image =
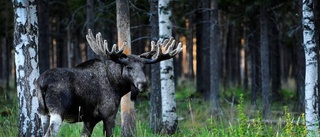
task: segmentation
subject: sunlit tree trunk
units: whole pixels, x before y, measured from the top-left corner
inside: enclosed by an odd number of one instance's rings
[[[129,5],[129,1],[127,0],[118,0],[116,1],[117,13],[117,20],[118,40],[118,46],[122,46],[123,42],[127,42],[127,45],[125,50],[124,51],[125,54],[131,54],[131,47],[130,26],[130,18]],[[121,99],[121,130],[122,128],[121,135],[123,137],[132,137],[136,136],[135,114],[134,107],[134,102],[130,100],[131,91],[128,94],[124,95]]]
[[[318,105],[318,52],[317,54],[318,48],[315,41],[315,28],[313,8],[313,0],[303,0],[302,3],[302,15],[303,37],[303,45],[305,53],[306,68],[305,79],[305,110],[306,124],[308,132],[308,136],[318,136],[319,121],[318,112],[319,114]]]
[[[194,46],[193,41],[194,31],[193,27],[194,29],[194,14],[190,14],[188,17],[188,21],[189,23],[188,28],[190,32],[189,35],[189,37],[187,36],[188,37],[187,40],[188,43],[186,49],[187,47],[187,72],[186,77],[189,79],[194,79],[194,73],[193,64],[194,66],[193,59],[194,61],[193,52],[194,48],[193,48]],[[191,2],[194,8],[195,3],[194,5],[195,1],[193,0]]]
[[[244,67],[242,71],[242,83],[243,89],[244,91],[248,91],[249,89],[249,76],[250,72],[249,65],[251,61],[249,57],[250,53],[249,52],[249,29],[248,24],[245,23],[248,22],[248,19],[245,15],[244,19],[244,23],[245,25],[243,27],[243,35],[244,41],[243,45],[244,44],[242,48],[244,57],[242,61],[243,61],[243,64],[242,64]]]
[[[149,120],[151,130],[156,133],[160,133],[161,127],[161,87],[159,83],[160,83],[160,63],[156,63],[151,65],[151,81],[150,104],[151,111],[150,112],[150,122]],[[151,40],[156,41],[158,40],[159,34],[158,14],[158,7],[157,9],[158,4],[158,0],[149,0],[150,6],[150,12],[151,36]]]
[[[173,63],[173,59],[171,59],[160,62],[160,72],[161,88],[162,110],[162,125],[163,127],[161,132],[164,134],[171,134],[175,133],[178,125],[177,115],[176,112],[175,91]],[[170,18],[171,20],[171,7],[172,5],[170,4],[171,0],[159,0],[158,6],[159,22],[159,34],[160,40],[164,40],[163,39],[172,37],[172,24]]]
[[[19,125],[18,123],[19,131],[19,137],[41,136],[40,120],[37,109],[38,109],[38,100],[36,95],[35,86],[35,80],[39,77],[38,54],[38,25],[37,8],[37,4],[35,0],[13,0],[13,6],[15,15],[14,18],[14,40],[15,56],[17,91],[18,98],[19,116]]]

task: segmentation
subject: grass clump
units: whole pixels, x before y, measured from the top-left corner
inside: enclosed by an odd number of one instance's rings
[[[11,137],[18,136],[17,128],[18,126],[18,113],[17,115],[18,110],[17,106],[8,105],[10,106],[5,106],[0,109],[0,137]]]
[[[290,112],[288,106],[284,106],[284,112],[285,120],[284,131],[283,136],[290,136],[292,137],[298,135],[303,136],[307,136],[307,130],[305,122],[305,117],[303,112],[300,116],[299,116],[295,118]]]
[[[254,137],[262,137],[263,135],[263,125],[260,112],[258,110],[257,114],[257,118],[255,119],[253,119],[253,131],[255,131]]]

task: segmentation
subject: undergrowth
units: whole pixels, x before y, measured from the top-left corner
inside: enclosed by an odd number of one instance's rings
[[[177,112],[179,119],[178,131],[172,136],[177,137],[245,137],[298,137],[307,135],[304,114],[298,115],[293,115],[291,110],[292,106],[288,106],[276,108],[284,113],[270,116],[274,122],[268,122],[262,119],[259,107],[253,106],[250,103],[240,91],[240,89],[236,89],[237,94],[229,94],[236,96],[232,102],[228,102],[223,99],[223,97],[220,98],[222,114],[217,116],[210,115],[209,108],[209,102],[204,101],[198,96],[193,96],[195,89],[188,87],[179,87],[177,93]],[[13,137],[18,135],[18,109],[16,101],[10,102],[0,101],[0,137]],[[142,137],[164,137],[167,135],[160,135],[153,133],[149,127],[150,102],[146,99],[140,99],[135,103],[136,109],[136,126],[137,136]],[[59,133],[59,137],[67,137],[80,136],[82,127],[82,123],[72,124],[64,123]],[[98,137],[103,136],[103,132],[102,121],[94,129],[92,137]],[[120,122],[120,111],[117,116],[116,125],[113,135],[117,137],[121,135]]]

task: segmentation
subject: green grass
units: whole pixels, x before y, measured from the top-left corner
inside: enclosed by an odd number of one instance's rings
[[[281,114],[273,114],[272,119],[276,121],[271,124],[263,121],[261,117],[259,105],[255,107],[251,106],[249,101],[250,99],[241,89],[237,88],[230,89],[224,92],[232,92],[230,93],[225,93],[220,100],[223,115],[216,117],[211,117],[208,110],[209,104],[196,96],[192,96],[195,90],[190,84],[189,86],[179,87],[178,86],[176,95],[177,103],[177,112],[179,119],[178,132],[171,136],[176,137],[206,137],[210,136],[229,137],[285,137],[290,136],[295,137],[306,136],[306,129],[304,122],[304,115],[293,115],[290,108],[294,107],[289,105],[285,107],[280,104],[273,105],[272,109],[284,112]],[[18,132],[18,114],[17,101],[8,101],[0,100],[0,137],[12,137],[17,136]],[[153,133],[149,127],[149,115],[150,111],[149,100],[140,98],[135,104],[136,108],[136,124],[137,136],[142,137],[164,137],[167,135],[158,135]],[[63,123],[58,137],[67,137],[80,136],[82,127],[82,123],[73,124]],[[92,137],[99,137],[103,136],[103,132],[102,121],[94,129]],[[116,122],[116,126],[114,130],[114,135],[117,137],[121,135],[120,130],[120,114],[118,113]],[[233,96],[236,103],[228,102],[223,99],[228,95]]]
[[[18,113],[18,109],[16,101],[8,101],[0,100],[0,137],[13,137],[18,136]]]

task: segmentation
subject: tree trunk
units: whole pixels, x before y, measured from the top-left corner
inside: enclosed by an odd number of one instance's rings
[[[176,111],[175,92],[174,75],[173,59],[171,59],[160,62],[160,73],[161,87],[162,109],[162,123],[163,127],[161,132],[164,134],[172,134],[176,132],[178,124],[177,116]],[[171,20],[170,20],[172,15],[171,12],[171,0],[159,0],[158,6],[159,22],[159,34],[160,40],[164,40],[163,39],[172,37],[172,27]]]
[[[300,43],[294,46],[296,46],[296,50],[295,50],[297,58],[297,71],[295,77],[296,81],[297,95],[298,99],[297,104],[297,110],[295,111],[302,112],[300,113],[304,112],[305,108],[305,68],[305,59],[304,50],[303,46],[300,45],[301,42],[302,44],[302,29],[300,29],[300,33],[298,42],[296,43]]]
[[[10,29],[13,25],[9,22],[13,22],[13,17],[12,12],[13,10],[9,7],[12,7],[13,6],[9,4],[11,4],[10,1],[6,1],[5,4],[6,9],[5,7],[6,12],[5,17],[5,34],[4,43],[5,43],[4,47],[5,50],[2,49],[4,53],[3,59],[4,57],[5,59],[3,63],[4,63],[4,67],[2,71],[3,73],[4,71],[5,84],[3,85],[5,85],[4,89],[5,93],[5,99],[7,100],[11,100],[11,97],[9,91],[10,91],[10,87],[9,84],[11,71],[12,66],[10,62],[11,62],[12,55],[11,51],[12,47],[12,35],[10,34],[9,27]]]
[[[36,1],[30,0],[24,0],[20,1],[16,0],[12,0],[15,14],[14,19],[14,37],[15,59],[17,83],[18,106],[19,110],[19,135],[17,135],[21,137],[23,136],[27,137],[32,136],[41,136],[41,132],[39,115],[37,111],[38,107],[38,100],[36,95],[35,86],[35,80],[39,77],[38,54],[38,24],[37,9],[37,5]]]
[[[1,38],[0,45],[0,56],[1,54],[0,65],[1,65],[0,68],[0,83],[2,86],[2,81],[4,78],[5,61],[5,46],[4,48],[6,41],[5,43],[6,37],[3,38]]]
[[[10,48],[7,45],[6,38],[7,37],[3,38],[2,38],[0,42],[1,46],[0,45],[1,55],[1,65],[0,72],[1,70],[0,79],[0,90],[4,89],[6,87],[1,85],[5,85],[6,73],[8,73],[7,69],[6,71],[6,66],[10,65],[5,63],[8,63],[6,62],[7,58],[6,54],[7,48]],[[9,96],[8,92],[7,90],[3,90],[4,92],[4,97],[6,101]]]
[[[59,11],[57,19],[56,28],[56,46],[56,54],[55,52],[56,58],[56,66],[59,67],[67,67],[67,62],[66,53],[67,49],[64,43],[65,40],[64,39],[65,37],[64,26],[62,22],[63,20],[63,15],[62,11]]]
[[[94,31],[94,14],[95,16],[93,9],[94,11],[94,0],[87,0],[86,16],[86,24],[87,30],[90,29],[93,31]],[[94,53],[88,44],[86,42],[86,52],[87,60],[92,59],[96,56],[95,55]]]
[[[194,79],[194,75],[193,62],[194,59],[193,54],[193,45],[195,44],[193,44],[194,26],[194,15],[192,14],[188,16],[189,25],[188,28],[190,32],[189,33],[189,37],[187,39],[188,42],[187,47],[187,72],[186,77],[189,79]],[[194,0],[192,0],[192,5],[194,4]]]
[[[250,35],[248,24],[245,22],[249,22],[246,20],[248,20],[246,16],[245,19],[244,25],[245,24],[243,27],[243,35],[244,41],[243,45],[244,44],[242,48],[243,48],[242,50],[244,57],[242,57],[242,64],[244,68],[243,69],[241,74],[242,78],[242,86],[244,91],[248,91],[249,86],[248,88],[249,79],[248,74],[250,74],[251,69],[250,71],[249,66],[249,65],[251,61],[250,62],[249,53],[250,55],[249,46],[249,35]]]
[[[151,84],[150,103],[150,109],[151,107],[150,116],[150,127],[154,133],[160,133],[162,127],[161,126],[161,87],[159,83],[160,83],[160,63],[156,63],[151,65]],[[150,12],[151,36],[151,40],[153,41],[157,41],[159,36],[158,11],[158,0],[149,0],[150,6]]]
[[[315,30],[314,32],[315,44],[318,45],[319,45],[319,24],[318,26],[319,22],[319,13],[318,9],[319,9],[318,1],[314,1],[313,7],[315,8],[313,9],[314,15],[314,24],[316,24],[314,30]],[[316,101],[318,102],[318,117],[320,117],[320,113],[319,112],[320,108],[319,101],[319,97],[320,96],[317,96]],[[318,83],[319,83],[319,79],[320,75],[319,70],[320,72],[320,67],[318,67],[318,77],[317,83]],[[319,60],[319,46],[317,46],[317,52],[318,50],[317,54],[318,60]],[[318,84],[317,84],[318,90],[320,87],[320,85]],[[320,95],[319,94],[319,90],[318,91],[317,95]],[[318,62],[318,66],[319,66],[319,61]],[[319,123],[318,126],[320,125]]]
[[[260,43],[261,47],[260,48],[261,68],[261,80],[262,100],[262,115],[263,119],[267,119],[269,117],[270,113],[270,88],[269,81],[270,83],[269,67],[269,52],[268,33],[268,24],[266,11],[266,7],[262,5],[261,4],[260,11]]]
[[[175,56],[174,61],[173,59],[174,68],[174,72],[173,72],[175,77],[174,78],[174,82],[176,85],[178,81],[178,77],[179,79],[182,75],[183,69],[182,70],[183,58],[183,53],[182,53],[179,55]],[[176,38],[175,38],[178,42],[180,37],[179,34],[176,34]]]
[[[259,49],[257,37],[258,35],[257,31],[255,31],[253,30],[256,28],[249,27],[250,30],[254,31],[253,33],[254,34],[250,36],[248,45],[250,52],[251,70],[251,105],[255,106],[257,102],[256,103],[257,99],[260,85],[259,80],[260,82],[259,71],[260,73],[259,68]],[[253,22],[251,22],[253,27],[257,25]]]
[[[279,22],[274,21],[272,22],[270,22],[270,35],[271,33],[273,37],[270,37],[270,46],[269,50],[270,56],[270,68],[271,86],[272,100],[277,101],[281,101],[283,100],[283,96],[280,92],[281,86],[281,66],[279,58],[280,58],[280,47],[282,47],[285,45],[281,45],[281,39],[280,31],[277,24]],[[275,18],[277,17],[272,17]]]
[[[197,38],[196,45],[196,91],[202,94],[203,92],[203,75],[204,75],[202,71],[201,72],[202,66],[203,65],[201,65],[203,61],[202,57],[203,52],[202,52],[201,48],[203,44],[202,43],[204,42],[203,39],[204,38],[202,29],[204,26],[201,22],[203,19],[202,12],[198,11],[197,13],[196,11],[196,17],[198,17],[198,19],[196,23],[196,40]]]
[[[316,45],[315,36],[315,28],[314,19],[313,6],[314,8],[313,0],[303,0],[302,7],[302,15],[303,37],[303,45],[305,53],[306,68],[305,83],[305,103],[306,124],[308,132],[308,136],[318,136],[319,117],[318,114],[319,113],[318,106],[318,80],[318,55],[317,51],[319,50],[318,46]]]
[[[210,77],[206,77],[210,75],[210,65],[206,61],[210,60],[208,54],[209,56],[209,41],[210,29],[208,29],[210,17],[210,11],[208,10],[199,10],[201,11],[197,12],[197,17],[199,17],[199,22],[198,22],[196,35],[197,39],[197,88],[197,92],[200,92],[205,100],[209,100],[210,98]],[[200,1],[199,2],[199,8],[208,9],[210,8],[210,1],[208,0],[202,0]]]
[[[130,18],[129,5],[129,1],[127,0],[117,0],[116,2],[117,16],[117,20],[118,40],[118,46],[122,46],[123,42],[127,42],[127,45],[124,51],[125,54],[131,54],[131,47],[130,26]],[[122,97],[121,102],[121,130],[122,128],[121,135],[123,137],[132,137],[136,136],[136,126],[135,119],[134,102],[130,100],[131,91],[129,93]]]
[[[237,27],[235,23],[231,21],[231,22],[226,25],[228,25],[228,29],[226,53],[225,57],[226,57],[225,61],[226,69],[226,87],[234,87],[239,86],[240,82],[240,50],[239,52],[240,43],[237,33]]]
[[[68,66],[70,69],[73,65],[74,51],[74,46],[72,40],[73,39],[72,36],[71,32],[72,28],[72,23],[71,23],[67,26],[66,31],[67,29],[67,58]]]
[[[220,52],[220,48],[218,44],[219,31],[218,30],[218,4],[217,0],[215,0],[211,2],[211,12],[210,31],[210,57],[210,103],[210,107],[211,115],[220,115],[221,113],[221,111],[219,99],[219,83],[220,85],[219,78],[219,70],[220,62],[219,64],[220,57],[219,59]]]
[[[47,0],[39,0],[38,3],[39,7],[38,5],[39,25],[39,62],[40,74],[44,72],[46,70],[50,68],[49,51],[49,31],[50,33],[49,24],[49,1]]]

